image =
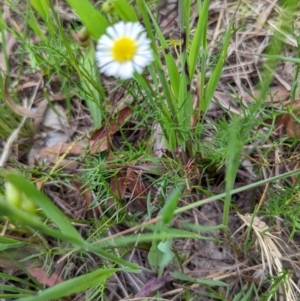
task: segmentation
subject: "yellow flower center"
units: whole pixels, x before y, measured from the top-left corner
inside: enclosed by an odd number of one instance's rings
[[[126,37],[122,37],[116,41],[115,42],[112,49],[112,54],[115,61],[122,62],[132,60],[136,52],[136,48],[137,48],[135,41],[130,38]]]

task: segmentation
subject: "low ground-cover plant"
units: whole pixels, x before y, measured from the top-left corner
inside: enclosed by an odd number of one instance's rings
[[[239,94],[228,94],[241,109],[226,108],[217,119],[209,111],[217,94],[225,64],[230,54],[230,44],[242,29],[235,25],[242,3],[232,3],[232,18],[223,29],[217,53],[211,49],[209,32],[211,1],[177,0],[177,38],[167,36],[159,24],[156,12],[158,1],[138,1],[114,0],[101,2],[101,8],[87,0],[66,0],[76,15],[74,21],[66,24],[52,1],[32,1],[25,8],[9,1],[5,5],[22,16],[22,25],[8,22],[2,17],[2,40],[5,45],[5,32],[9,32],[21,46],[17,54],[22,60],[19,76],[31,72],[40,75],[40,82],[45,82],[42,95],[49,110],[56,116],[56,125],[50,124],[53,132],[69,131],[69,136],[53,145],[47,139],[42,149],[27,147],[27,152],[34,153],[33,164],[26,168],[20,164],[30,161],[19,155],[19,161],[8,158],[7,169],[12,166],[19,171],[2,171],[3,188],[0,200],[1,242],[0,266],[3,270],[0,288],[0,298],[28,300],[54,300],[69,296],[75,299],[100,300],[130,298],[130,293],[141,299],[155,294],[157,300],[173,293],[178,300],[229,300],[270,300],[283,292],[294,301],[299,291],[289,271],[280,262],[281,257],[291,255],[297,248],[285,250],[271,234],[280,214],[288,225],[290,239],[299,232],[296,196],[298,170],[267,174],[264,165],[269,160],[271,148],[292,147],[290,141],[268,140],[274,128],[297,126],[297,114],[293,105],[277,109],[264,106],[279,60],[288,60],[298,64],[300,58],[288,58],[281,55],[286,46],[285,37],[293,27],[297,1],[285,1],[281,4],[277,32],[270,40],[262,64],[260,80],[256,82],[258,93],[250,97],[250,86],[245,88],[252,103],[246,106]],[[22,116],[22,137],[30,132],[39,135],[41,124],[49,128],[49,123],[38,121],[40,105],[35,111],[25,104],[12,100],[14,93],[7,88],[14,81],[6,54],[7,73],[2,80],[3,109],[1,135],[6,138],[20,123],[7,122],[9,109]],[[234,272],[223,275],[198,275],[195,271],[203,269],[192,258],[199,254],[213,265],[226,264],[216,272],[243,268],[243,276],[240,280]],[[233,198],[264,186],[259,198],[255,196],[246,209]],[[58,78],[59,91],[64,93],[64,111],[56,104],[54,78]],[[287,200],[274,192],[279,187],[288,194]],[[269,188],[273,199],[263,206]],[[60,275],[54,269],[62,262],[64,266]],[[248,274],[248,266],[257,268],[258,273]],[[74,194],[84,205],[80,207],[73,199]],[[72,120],[79,124],[76,131],[72,131]],[[212,257],[208,260],[206,248],[211,248]],[[271,220],[260,221],[260,214]],[[181,285],[177,292],[172,283]],[[43,188],[51,199],[39,191]],[[284,199],[286,207],[277,204]],[[210,208],[204,214],[201,208]],[[296,88],[291,93],[294,100]],[[188,255],[195,248],[194,256]],[[51,162],[39,160],[44,157]]]

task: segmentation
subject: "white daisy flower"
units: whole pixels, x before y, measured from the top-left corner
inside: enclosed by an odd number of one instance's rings
[[[148,38],[142,25],[137,22],[126,22],[121,21],[106,29],[106,34],[102,35],[98,41],[96,49],[96,59],[101,72],[109,76],[113,76],[122,79],[128,79],[133,77],[134,72],[141,74],[144,68],[153,61],[153,53],[150,44],[151,42]]]

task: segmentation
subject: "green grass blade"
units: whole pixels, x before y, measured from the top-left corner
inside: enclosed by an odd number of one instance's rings
[[[137,74],[136,73],[135,78],[147,94],[149,101],[153,107],[159,106],[158,107],[160,110],[162,118],[163,118],[166,123],[171,123],[172,119],[168,109],[164,103],[159,101],[155,101],[155,97],[154,93],[149,85],[149,84],[146,78],[142,75]],[[156,76],[156,71],[154,67],[153,66],[149,66],[149,72],[152,77],[153,77],[155,84],[156,87],[158,87],[158,82]]]
[[[79,241],[84,241],[80,234],[77,231],[71,224],[67,217],[41,192],[37,190],[35,186],[20,176],[12,173],[4,174],[4,177],[27,196],[28,198],[32,200],[43,210],[45,215],[53,221],[63,233],[67,234],[73,237]]]
[[[151,45],[153,50],[155,54],[155,57],[159,58],[159,55],[158,50],[156,46],[156,44],[154,32],[152,28],[148,13],[147,8],[147,7],[145,4],[144,0],[138,0],[136,1],[140,12],[141,13],[144,24],[147,31],[147,33],[151,41]]]
[[[166,63],[167,68],[173,93],[174,93],[176,101],[179,97],[179,88],[180,78],[178,70],[178,68],[172,54],[171,53],[168,49],[169,48],[164,48],[164,56]]]
[[[30,294],[31,292],[30,290],[19,288],[16,287],[11,285],[6,285],[0,284],[0,291],[12,292],[17,293],[25,293]]]
[[[74,9],[76,13],[79,17],[82,22],[86,27],[88,31],[94,39],[98,39],[101,35],[105,33],[106,29],[109,24],[105,17],[95,8],[93,6],[88,0],[66,0],[70,6]]]
[[[177,117],[178,115],[178,121],[181,131],[181,133],[183,136],[181,140],[181,145],[185,148],[186,143],[187,139],[186,139],[184,134],[186,133],[190,133],[190,125],[191,117],[193,113],[193,106],[191,92],[188,88],[189,84],[189,80],[184,70],[181,74],[180,78],[180,82],[179,91]],[[183,57],[182,60],[183,64],[185,64],[185,58]],[[186,55],[182,54],[182,57]]]
[[[31,0],[31,3],[32,5],[38,13],[45,23],[49,32],[51,36],[55,36],[57,34],[56,30],[56,26],[54,22],[54,20],[51,15],[51,12],[54,12],[52,4],[47,0]]]
[[[199,16],[197,25],[192,43],[191,42],[191,47],[188,59],[189,74],[190,78],[192,78],[194,74],[199,54],[200,49],[201,49],[205,50],[207,46],[206,45],[206,36],[207,28],[209,4],[211,2],[208,0],[204,0],[204,2],[199,13]],[[201,71],[204,72],[204,70]]]
[[[135,12],[127,0],[114,0],[113,2],[115,6],[116,13],[125,21],[138,21],[138,18]]]
[[[186,222],[183,222],[182,224],[184,229],[187,229],[192,231],[205,233],[218,230],[223,230],[225,228],[224,225],[206,226],[202,225],[198,225]],[[201,239],[203,239],[202,237]]]
[[[260,102],[264,101],[274,76],[274,72],[271,72],[276,69],[276,65],[278,64],[278,60],[281,56],[280,54],[282,50],[285,45],[285,33],[290,32],[293,27],[294,19],[297,8],[299,1],[295,0],[288,0],[283,6],[281,14],[280,26],[277,32],[273,35],[268,47],[265,51],[266,55],[261,55],[269,59],[265,63],[261,72],[261,82],[259,88],[261,93],[257,100]],[[297,63],[298,58],[295,60],[291,58],[289,61]]]
[[[164,224],[168,224],[172,222],[174,214],[174,210],[175,211],[180,198],[184,189],[186,185],[183,183],[179,184],[174,188],[174,190],[170,195],[167,200],[166,203],[159,214],[160,215],[162,215],[162,223]]]
[[[160,122],[166,139],[166,143],[169,150],[174,150],[177,145],[177,141],[174,128],[174,122],[176,125],[177,121],[176,110],[175,110],[173,98],[174,98],[169,89],[168,83],[165,77],[165,75],[162,69],[158,68],[156,63],[156,66],[154,74],[158,74],[162,84],[165,94],[164,100],[160,95],[154,100],[155,95],[152,100],[155,101],[156,106],[160,109],[162,121],[161,119]],[[146,81],[142,76],[137,74],[135,77],[148,94],[149,92],[149,85]],[[167,100],[167,104],[170,104],[169,107],[166,105],[165,100]],[[152,98],[152,96],[149,97]]]
[[[144,90],[146,92],[148,99],[149,103],[151,103],[152,107],[157,107],[159,108],[160,116],[161,120],[159,121],[162,127],[163,135],[164,136],[167,149],[171,150],[176,148],[176,142],[175,131],[171,128],[170,128],[173,121],[169,111],[167,107],[163,101],[159,98],[154,99],[155,95],[151,95],[153,94],[153,92],[149,86],[149,84],[145,78],[141,75],[137,74],[136,73],[135,78]],[[158,82],[156,76],[156,70],[152,64],[150,67],[149,65],[149,70],[150,74],[154,80],[154,84],[157,88],[158,86]]]
[[[144,1],[144,4],[150,17],[155,28],[155,31],[157,35],[163,50],[163,54],[166,62],[168,72],[170,79],[172,90],[175,96],[176,101],[177,100],[179,96],[179,91],[180,77],[176,63],[172,53],[169,51],[169,47],[167,42],[158,25],[157,22],[148,6],[147,7]]]
[[[81,72],[79,73],[83,90],[87,92],[89,96],[87,97],[86,102],[93,121],[95,127],[100,127],[102,120],[102,105],[101,107],[102,100],[102,96],[100,92],[99,94],[99,89],[103,90],[102,89],[100,81],[100,77],[97,68],[95,60],[95,52],[94,45],[90,45],[89,47],[83,55],[80,60],[79,68],[81,69]],[[95,82],[93,85],[92,81],[97,81],[98,78],[97,86],[98,86],[96,90],[95,86]],[[87,74],[90,76],[83,76]]]
[[[284,57],[286,56],[279,55],[263,54],[257,54],[257,56],[261,56],[269,59],[275,60],[279,60],[291,62],[300,64],[300,58]]]
[[[186,104],[187,98],[187,81],[186,76],[184,72],[181,72],[180,79],[179,89],[178,106],[177,112],[178,120],[180,127],[186,129],[186,121],[185,123],[186,117],[186,113],[188,109]]]
[[[46,38],[46,36],[42,31],[40,27],[40,25],[36,19],[34,15],[35,14],[31,14],[30,19],[28,19],[28,24],[30,27],[34,32],[41,40],[45,40]]]
[[[0,211],[2,215],[6,216],[19,223],[23,225],[28,226],[54,238],[60,239],[64,241],[68,242],[72,244],[76,247],[83,250],[92,252],[97,255],[108,259],[114,262],[119,264],[133,269],[137,269],[136,265],[126,261],[114,255],[84,241],[82,237],[79,239],[75,236],[71,235],[67,233],[63,233],[57,230],[51,228],[46,225],[39,220],[38,217],[28,214],[24,212],[19,209],[12,206],[5,201],[0,199]]]
[[[129,246],[130,244],[134,245],[138,241],[139,243],[144,242],[150,242],[154,240],[160,241],[164,241],[168,239],[177,238],[185,238],[202,239],[206,239],[206,237],[201,237],[197,234],[192,232],[187,231],[178,229],[174,229],[166,227],[152,227],[154,228],[149,227],[149,229],[154,230],[154,233],[146,233],[135,235],[120,237],[115,238],[112,240],[100,242],[102,241],[97,242],[97,246],[101,247],[102,249],[106,249],[116,247],[120,247]]]
[[[26,213],[19,209],[12,206],[5,201],[0,199],[0,209],[1,214],[7,216],[13,220],[23,225],[25,225],[33,228],[40,231],[45,234],[59,239],[65,240],[77,246],[82,244],[84,241],[80,236],[80,239],[51,228],[47,226],[39,220],[39,218],[33,215]]]
[[[11,248],[15,248],[20,247],[26,245],[26,243],[25,242],[21,242],[10,238],[5,238],[7,237],[0,236],[0,252]]]
[[[219,80],[221,76],[224,64],[227,56],[227,52],[230,41],[232,34],[232,23],[233,25],[232,21],[229,26],[229,28],[226,33],[224,43],[221,51],[220,56],[214,69],[211,75],[206,88],[204,98],[200,103],[200,111],[204,113],[208,110],[210,104],[214,94],[219,82]]]
[[[101,257],[106,258],[112,262],[113,262],[122,266],[127,267],[133,269],[137,272],[138,271],[138,267],[137,265],[122,259],[116,256],[111,252],[107,252],[96,246],[91,244],[85,243],[84,248],[87,251],[93,252],[95,254]]]
[[[26,297],[30,294],[0,294],[0,298],[4,298],[1,300],[9,300],[25,297]]]
[[[160,29],[148,6],[144,0],[136,0],[141,14],[144,21],[147,32],[152,42],[152,47],[156,58],[154,63],[155,69],[148,67],[153,78],[159,77],[161,83],[164,91],[164,102],[159,96],[155,100],[162,113],[161,116],[162,120],[160,122],[164,135],[166,145],[169,150],[174,150],[177,146],[177,142],[176,133],[174,129],[174,124],[178,124],[177,117],[177,100],[179,89],[179,75],[177,66],[172,55],[168,51],[168,45],[162,34]],[[172,91],[171,90],[161,63],[153,32],[154,32],[151,25],[150,18],[154,25],[164,51],[164,56],[167,66],[168,71],[170,75],[170,79]]]
[[[224,286],[229,286],[225,283],[217,280],[204,279],[200,279],[191,277],[184,274],[178,271],[173,271],[175,272],[171,272],[171,275],[176,278],[181,280],[191,282],[198,283],[203,285],[214,286],[219,286],[217,287]]]
[[[191,8],[192,2],[192,0],[185,0],[181,2],[185,5],[184,16],[185,27],[186,39],[186,49],[189,49],[189,45],[190,39],[189,40],[190,34],[190,19],[192,7]]]
[[[235,182],[236,176],[240,162],[241,155],[243,148],[243,137],[241,137],[241,121],[239,117],[236,117],[229,126],[229,138],[227,154],[227,163],[226,168],[225,183],[226,187],[225,189],[226,193],[223,214],[223,225],[227,228],[229,217],[229,212],[231,204],[231,199],[232,191]]]
[[[50,16],[50,9],[49,5],[48,0],[31,0],[31,4],[38,13],[42,19],[46,22],[47,22],[47,20]]]
[[[171,114],[169,115],[174,116],[176,122],[176,111],[177,113],[176,106],[175,106],[177,102],[174,95],[171,91],[169,87],[169,84],[165,75],[164,70],[160,68],[161,67],[156,64],[155,65],[156,69],[160,79],[164,92],[164,96],[168,106],[171,113]],[[166,104],[165,107],[167,108]]]
[[[0,278],[3,279],[11,280],[18,283],[23,284],[27,286],[34,286],[33,284],[25,280],[18,277],[14,276],[4,273],[0,273]]]
[[[300,169],[297,169],[292,171],[269,178],[237,188],[233,189],[231,192],[232,195],[235,194],[255,188],[261,186],[265,185],[265,184],[274,182],[279,180],[288,178],[292,176],[295,176],[300,174]],[[176,215],[181,213],[201,206],[207,203],[212,202],[216,200],[221,200],[226,196],[226,192],[216,195],[212,196],[206,199],[197,201],[188,205],[179,208],[175,210],[174,214]]]
[[[80,292],[100,285],[105,283],[107,279],[115,273],[121,270],[119,269],[99,269],[92,272],[75,278],[56,285],[36,294],[38,295],[22,298],[21,297],[20,301],[39,301],[56,300],[66,296]]]
[[[178,108],[178,121],[180,126],[183,130],[183,134],[185,133],[189,133],[190,127],[190,122],[193,111],[192,100],[190,89],[190,80],[188,72],[187,59],[187,42],[189,39],[188,34],[189,22],[189,18],[187,21],[186,19],[190,14],[190,1],[180,0],[178,9],[179,19],[179,23],[181,35],[182,42],[180,56],[181,68],[180,83],[179,87]],[[181,143],[185,150],[185,143],[189,139],[183,138]]]

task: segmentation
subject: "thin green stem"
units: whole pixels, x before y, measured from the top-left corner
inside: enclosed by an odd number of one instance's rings
[[[263,180],[258,182],[249,184],[232,190],[230,191],[230,195],[236,194],[241,192],[261,186],[265,185],[265,184],[273,182],[293,176],[300,174],[300,169],[292,171],[286,173]],[[222,199],[226,196],[226,192],[219,194],[200,201],[198,201],[180,208],[176,209],[173,214],[178,214],[201,206],[207,203]]]

